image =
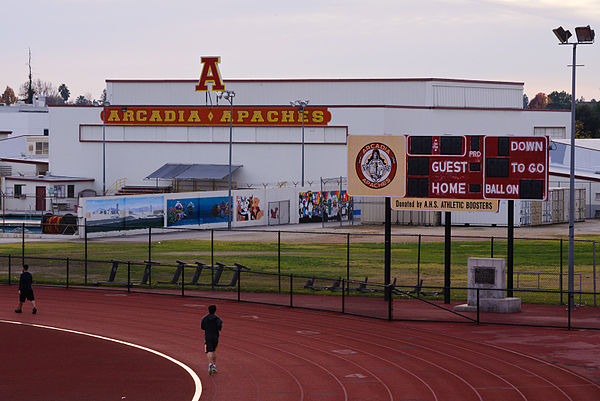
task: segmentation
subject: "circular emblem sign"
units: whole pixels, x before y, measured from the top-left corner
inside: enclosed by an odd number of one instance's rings
[[[384,188],[394,179],[397,169],[397,163],[395,155],[389,147],[381,143],[374,142],[364,146],[358,153],[355,164],[355,170],[361,182],[365,185],[371,188],[376,189]]]

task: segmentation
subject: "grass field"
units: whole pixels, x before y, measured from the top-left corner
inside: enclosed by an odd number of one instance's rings
[[[152,285],[156,285],[158,281],[167,282],[171,279],[178,259],[192,265],[197,261],[209,265],[219,262],[229,265],[237,263],[247,266],[255,273],[292,274],[304,278],[313,276],[332,278],[340,277],[362,282],[367,276],[370,283],[383,283],[384,247],[382,243],[370,242],[317,242],[293,241],[271,242],[187,240],[153,241],[150,249],[147,242],[92,241],[87,246],[87,263],[84,262],[86,251],[82,243],[66,242],[32,242],[25,245],[25,258],[38,282],[65,283],[67,269],[65,258],[69,258],[69,279],[71,283],[82,282],[86,265],[88,282],[106,281],[112,264],[107,262],[112,260],[131,262],[130,275],[138,281],[144,268],[143,262],[150,259],[167,266],[154,266],[152,270]],[[563,272],[562,289],[567,289],[567,242],[563,240],[561,264],[561,243],[557,240],[519,240],[514,245],[515,288],[557,290],[561,288],[560,273]],[[404,241],[402,237],[395,237],[392,246],[391,276],[396,279],[398,285],[411,287],[423,279],[423,286],[440,289],[444,282],[444,241],[425,241],[420,244],[414,241]],[[467,287],[467,261],[469,257],[491,257],[492,245],[488,239],[480,240],[453,240],[451,255],[451,287]],[[592,242],[577,241],[575,245],[575,290],[594,291],[594,268]],[[8,259],[5,255],[11,255],[13,277],[19,272],[14,269],[21,264],[22,244],[0,244],[0,281],[6,281],[8,274]],[[244,290],[269,291],[279,288],[280,280],[275,276],[244,273]],[[520,292],[524,302],[559,303],[561,298],[557,294]],[[494,257],[507,258],[507,241],[496,240],[493,244]],[[115,281],[127,282],[126,267],[120,267]],[[581,303],[593,304],[592,295],[583,295]],[[232,273],[227,271],[220,282],[229,282]],[[193,268],[187,268],[186,279],[193,274]],[[456,290],[452,296],[464,296],[463,291]],[[301,290],[305,280],[299,278],[297,283]]]

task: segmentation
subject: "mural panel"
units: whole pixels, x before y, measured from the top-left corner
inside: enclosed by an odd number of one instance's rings
[[[299,223],[319,222],[333,220],[347,219],[349,210],[349,197],[346,191],[334,191],[313,192],[312,191],[299,193]]]
[[[236,211],[237,209],[236,218],[237,221],[244,221],[261,220],[264,215],[264,210],[261,210],[260,202],[260,198],[251,194],[250,196],[237,196],[236,199]]]
[[[208,197],[206,198],[176,198],[167,200],[167,226],[196,225],[225,222],[228,222],[227,203],[228,197]]]
[[[144,197],[127,198],[125,197],[114,197],[103,199],[96,199],[86,200],[86,211],[87,229],[90,232],[128,230],[149,227],[163,227],[164,217],[164,196],[148,196]]]

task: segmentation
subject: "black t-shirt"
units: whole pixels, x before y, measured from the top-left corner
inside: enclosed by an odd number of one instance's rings
[[[19,290],[23,291],[24,290],[31,290],[32,288],[32,274],[27,271],[25,271],[21,273],[19,283]]]
[[[204,316],[201,322],[201,327],[205,332],[205,340],[217,340],[219,337],[219,332],[221,331],[223,322],[217,315],[213,314],[209,314]]]

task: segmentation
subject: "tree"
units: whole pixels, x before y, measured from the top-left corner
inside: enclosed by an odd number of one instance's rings
[[[92,101],[87,98],[83,95],[80,95],[76,98],[75,103],[77,105],[91,105],[92,103]]]
[[[13,90],[13,89],[8,86],[7,86],[4,92],[0,98],[0,102],[4,103],[8,105],[16,103],[18,99],[15,94]]]
[[[529,109],[545,109],[549,102],[548,97],[545,93],[540,92],[533,98],[529,104]]]
[[[31,61],[31,51],[29,48],[29,60],[28,64],[29,70],[29,77],[26,89],[25,99],[25,103],[31,104],[33,103],[33,99],[34,93],[32,82]]]
[[[66,85],[63,83],[58,87],[58,91],[60,94],[60,95],[66,104],[67,101],[70,96],[70,92]]]
[[[528,96],[525,94],[523,94],[523,109],[527,109],[528,108],[529,100]]]
[[[563,109],[567,110],[571,108],[571,95],[566,93],[565,91],[558,92],[554,91],[548,95],[549,103],[546,107],[548,109]]]
[[[576,104],[576,137],[587,138],[600,138],[600,113],[594,111],[597,109],[586,103]],[[577,129],[577,123],[580,123],[580,129]]]

